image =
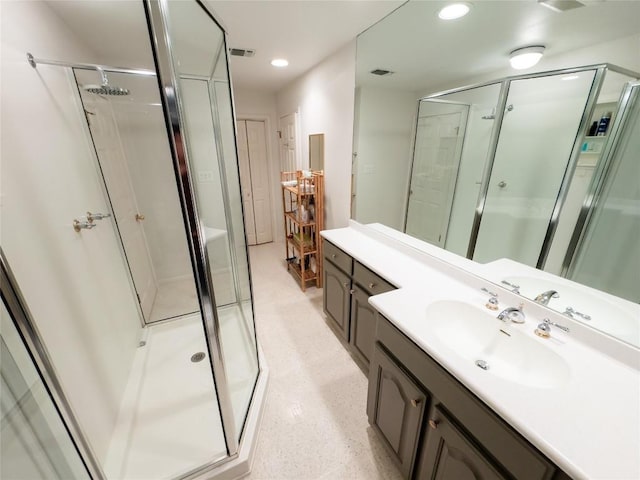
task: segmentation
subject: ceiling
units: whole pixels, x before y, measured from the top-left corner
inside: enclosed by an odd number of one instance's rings
[[[438,20],[436,13],[445,0],[412,0],[404,5],[402,0],[327,0],[287,1],[203,0],[228,32],[228,47],[256,49],[255,57],[231,57],[232,78],[236,87],[269,92],[276,92],[363,32],[358,41],[357,83],[412,90],[423,89],[431,85],[457,85],[459,80],[505,69],[509,51],[522,46],[541,43],[547,46],[546,57],[640,32],[640,0],[582,0],[588,6],[557,14],[532,0],[474,0],[470,15],[450,22]],[[153,69],[153,64],[142,0],[99,0],[83,1],[57,0],[49,2],[50,6],[96,55],[95,59],[71,59],[76,61]],[[375,77],[367,73],[373,68],[385,68],[397,72],[389,77]],[[291,64],[282,70],[271,66],[270,60],[276,57],[286,57]],[[184,33],[198,39],[191,21]],[[369,28],[391,12],[385,20]]]
[[[412,90],[423,90],[432,87],[451,88],[472,77],[478,77],[488,73],[509,71],[511,76],[525,71],[508,70],[508,57],[512,50],[529,45],[546,45],[545,58],[635,34],[640,33],[640,1],[609,0],[605,1],[581,0],[586,6],[560,13],[551,10],[532,0],[506,1],[476,0],[470,13],[461,19],[444,22],[436,16],[442,2],[430,1],[410,1],[380,23],[360,36],[358,40],[357,84]],[[377,77],[368,72],[376,68],[383,68],[396,72],[391,76]]]
[[[341,1],[317,0],[275,1],[271,0],[253,1],[228,1],[206,0],[206,3],[227,31],[229,48],[256,49],[255,57],[231,57],[231,69],[234,86],[247,89],[275,92],[345,45],[366,29],[403,4],[405,0],[345,0]],[[270,61],[275,58],[287,58],[290,66],[284,68],[277,68],[270,65]]]

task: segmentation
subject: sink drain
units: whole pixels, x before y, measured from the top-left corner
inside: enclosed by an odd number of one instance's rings
[[[490,368],[488,363],[485,361],[480,359],[475,361],[475,365],[484,370],[488,370]]]
[[[198,362],[202,361],[205,357],[205,353],[203,352],[197,352],[191,356],[191,362],[197,363]]]

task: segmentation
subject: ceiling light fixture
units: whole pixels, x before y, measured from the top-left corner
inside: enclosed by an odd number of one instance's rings
[[[285,59],[274,59],[271,61],[271,65],[275,67],[281,67],[279,68],[285,67],[289,65],[289,62]]]
[[[469,12],[471,8],[471,4],[467,3],[454,3],[449,5],[448,5],[439,10],[438,15],[439,18],[445,20],[451,20],[460,18],[464,16]]]
[[[514,50],[510,54],[510,63],[512,68],[519,70],[530,68],[537,64],[543,55],[545,48],[546,47],[537,45],[539,46],[530,46]]]

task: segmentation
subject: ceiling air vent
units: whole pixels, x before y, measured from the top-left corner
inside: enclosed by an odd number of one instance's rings
[[[370,73],[374,75],[381,76],[391,75],[395,72],[384,69],[375,69],[370,72]]]
[[[255,54],[255,50],[253,49],[230,48],[230,53],[232,56],[249,57],[253,57]]]
[[[575,0],[538,0],[538,3],[554,11],[558,12],[562,12],[573,9],[578,8],[586,6],[579,1]]]

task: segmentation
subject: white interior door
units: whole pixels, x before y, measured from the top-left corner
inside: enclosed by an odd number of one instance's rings
[[[466,106],[450,105],[454,112],[420,117],[417,126],[414,157],[407,214],[406,233],[438,246],[444,247],[460,158],[466,122]]]
[[[237,122],[238,140],[238,150],[240,166],[240,179],[242,187],[245,219],[248,243],[252,245],[270,242],[273,240],[271,217],[271,202],[269,182],[269,172],[267,156],[266,125],[265,121],[241,120]]]
[[[157,292],[157,285],[142,224],[137,218],[139,213],[116,123],[109,100],[98,95],[83,92],[82,97],[99,162],[102,171],[131,274],[145,320],[149,321],[153,305]]]
[[[297,149],[296,115],[296,114],[294,113],[280,117],[280,141],[281,163],[281,170],[286,171],[294,171],[298,169],[298,165],[296,153]]]
[[[243,199],[244,213],[244,220],[248,245],[254,245],[257,243],[255,215],[252,199],[251,172],[249,156],[249,150],[247,138],[246,121],[241,120],[236,122],[237,130],[238,155],[239,161],[240,180]]]

